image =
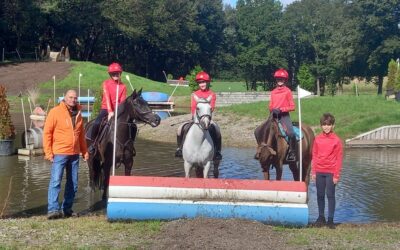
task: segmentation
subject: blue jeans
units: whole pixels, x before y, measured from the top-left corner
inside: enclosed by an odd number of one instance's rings
[[[74,155],[55,155],[53,159],[51,174],[48,191],[48,213],[56,212],[60,212],[59,196],[64,169],[66,170],[66,182],[64,194],[64,200],[61,209],[65,212],[71,212],[73,203],[78,187],[79,154]]]

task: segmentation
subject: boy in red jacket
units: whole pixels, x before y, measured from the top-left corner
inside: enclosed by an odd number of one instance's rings
[[[333,115],[329,113],[324,113],[320,120],[320,124],[323,132],[315,138],[313,146],[312,157],[312,163],[311,176],[313,181],[316,181],[317,197],[319,216],[314,225],[319,227],[326,224],[330,228],[334,230],[335,226],[333,221],[335,208],[335,187],[339,180],[342,166],[343,152],[343,146],[339,137],[333,132],[335,121],[335,119]],[[326,223],[324,214],[325,206],[325,193],[328,199],[328,222]]]

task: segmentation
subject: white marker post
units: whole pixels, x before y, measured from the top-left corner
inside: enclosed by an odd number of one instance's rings
[[[298,107],[299,113],[299,134],[300,138],[299,145],[299,160],[300,176],[299,181],[302,181],[302,132],[302,128],[301,109],[301,103],[300,99],[307,96],[311,95],[312,93],[303,89],[298,85],[297,88]]]
[[[90,89],[88,89],[87,96],[88,97],[87,104],[88,117],[88,121],[90,121],[90,115],[91,117],[90,110]]]
[[[25,148],[28,149],[29,149],[28,144],[27,128],[25,115],[24,104],[22,94],[20,93],[21,102],[23,115],[24,126],[25,132]]]
[[[132,91],[134,91],[133,85],[131,83],[129,75],[126,75],[126,78],[130,85]]]
[[[80,92],[81,80],[82,75],[83,74],[79,73],[78,86],[78,102],[80,105],[80,96],[81,96]]]
[[[113,151],[113,167],[112,176],[116,175],[115,174],[115,170],[116,152],[116,144],[117,126],[118,109],[119,89],[119,84],[117,84],[116,97],[116,103],[114,115],[114,128]]]
[[[54,101],[53,106],[54,108],[56,105],[56,77],[54,74],[53,79],[53,103]]]

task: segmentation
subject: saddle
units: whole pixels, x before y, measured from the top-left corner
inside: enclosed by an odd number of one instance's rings
[[[302,133],[300,139],[300,130],[297,122],[292,122],[293,126],[293,130],[296,137],[296,141],[299,141],[304,138],[304,134]],[[279,120],[278,122],[279,131],[281,135],[281,136],[285,138],[286,142],[290,141],[287,135],[287,130]]]

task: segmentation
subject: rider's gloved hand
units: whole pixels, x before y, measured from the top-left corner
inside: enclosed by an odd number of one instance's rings
[[[276,108],[272,110],[272,113],[277,116],[281,114],[281,110],[278,108]]]
[[[114,116],[114,112],[109,112],[108,115],[108,121]]]

